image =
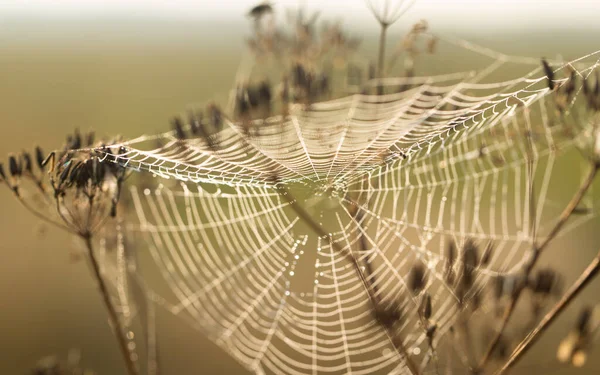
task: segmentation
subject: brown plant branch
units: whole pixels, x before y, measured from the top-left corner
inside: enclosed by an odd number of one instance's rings
[[[357,259],[351,251],[346,251],[336,242],[330,241],[331,246],[335,248],[338,253],[342,254],[350,261],[362,284],[367,293],[370,304],[374,312],[379,311],[379,306],[377,298],[374,294],[370,284],[361,269]],[[323,227],[313,219],[311,215],[302,207],[299,205],[297,200],[286,187],[282,187],[283,191],[280,195],[288,202],[290,207],[297,213],[299,217],[315,231],[320,237],[330,237]],[[411,374],[416,375],[420,375],[421,373],[418,366],[414,362],[409,355],[407,350],[402,341],[398,336],[393,334],[391,327],[381,322],[377,314],[375,314],[377,321],[384,329],[390,338],[392,343],[396,350],[403,359]]]
[[[124,335],[124,331],[115,308],[112,302],[105,282],[102,276],[99,264],[96,258],[92,242],[92,237],[89,233],[82,236],[88,251],[90,262],[94,277],[97,281],[104,304],[108,312],[110,324],[117,339],[122,356],[125,363],[128,375],[138,375],[138,371],[132,359],[127,345],[127,341]]]
[[[578,206],[593,182],[597,174],[600,164],[596,163],[592,163],[589,173],[584,180],[575,194],[565,208],[559,217],[558,221],[543,241],[539,244],[534,244],[531,260],[525,266],[525,276],[528,276],[537,262],[542,252],[558,234]],[[523,286],[515,292],[503,314],[500,326],[477,367],[473,372],[478,373],[486,366],[490,359],[492,354],[497,347],[504,331],[514,311],[523,290]]]
[[[596,276],[600,270],[600,251],[577,280],[554,307],[544,317],[538,324],[536,328],[529,333],[517,346],[512,353],[509,358],[495,374],[496,375],[502,374],[515,364],[531,347],[539,338],[540,336],[564,310]]]
[[[385,60],[385,53],[386,37],[387,31],[389,24],[382,22],[381,25],[381,29],[379,42],[378,63],[377,78],[384,78]]]

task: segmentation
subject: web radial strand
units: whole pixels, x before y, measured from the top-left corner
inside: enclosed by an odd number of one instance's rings
[[[482,77],[502,67],[508,56],[495,56],[494,63],[479,73],[410,78],[391,78],[372,82],[389,88],[404,86],[408,90],[382,95],[355,95],[305,106],[293,105],[289,116],[254,121],[260,134],[247,136],[241,124],[231,121],[210,142],[202,138],[179,140],[173,132],[127,141],[115,160],[128,168],[160,176],[160,184],[133,185],[130,191],[139,222],[132,228],[146,241],[153,261],[145,280],[154,301],[203,332],[249,370],[259,373],[409,373],[404,359],[393,345],[390,334],[401,338],[402,345],[416,363],[431,367],[431,354],[418,308],[425,290],[433,300],[432,320],[439,326],[434,344],[439,345],[456,319],[462,297],[446,275],[447,243],[454,240],[459,249],[470,239],[482,248],[491,243],[494,250],[488,264],[477,268],[475,281],[465,293],[471,302],[498,275],[515,271],[527,260],[535,232],[546,234],[562,205],[556,203],[556,165],[589,136],[589,122],[578,121],[580,96],[577,91],[562,116],[556,113],[556,93],[550,91],[539,67],[520,78],[485,84]],[[402,317],[391,334],[376,322],[366,291],[347,255],[354,256],[381,306],[397,305]],[[283,198],[283,184],[329,235],[319,238]],[[597,66],[598,52],[573,64],[579,77],[589,76]],[[421,292],[410,289],[410,274],[415,265],[424,268],[428,281]],[[566,65],[556,71],[557,86],[569,79]],[[573,225],[598,217],[593,207]],[[485,314],[488,308],[484,300],[478,314]],[[162,278],[153,277],[152,266]],[[461,273],[458,263],[451,271]]]

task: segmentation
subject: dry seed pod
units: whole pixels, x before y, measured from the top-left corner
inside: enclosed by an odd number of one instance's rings
[[[480,266],[488,266],[490,262],[492,255],[493,245],[491,241],[486,245],[486,247],[483,253],[480,264],[482,265]]]
[[[245,117],[249,115],[250,109],[250,104],[247,97],[245,87],[239,87],[236,91],[235,102],[235,110],[236,116],[241,117]]]
[[[402,313],[400,307],[396,303],[392,303],[392,304],[386,307],[379,308],[375,309],[375,317],[379,323],[385,327],[391,327],[400,321],[402,317]]]
[[[533,278],[529,281],[529,285],[534,293],[542,295],[549,295],[554,291],[557,284],[558,279],[557,275],[555,271],[551,269],[542,269],[537,271]]]
[[[172,119],[172,126],[175,132],[177,139],[182,140],[186,139],[186,135],[183,129],[183,124],[182,120],[178,117],[176,117]]]
[[[426,271],[424,265],[421,263],[416,263],[412,268],[410,272],[409,281],[409,287],[412,293],[416,295],[420,293],[425,287],[427,282]]]
[[[188,121],[191,133],[194,135],[198,135],[199,133],[199,128],[200,124],[199,121],[194,112],[190,111],[188,113]]]
[[[44,155],[42,149],[38,146],[37,145],[35,149],[36,161],[38,166],[40,170],[43,170],[44,168],[44,159],[45,161]]]
[[[4,181],[8,178],[6,178],[6,174],[5,174],[3,165],[0,161],[0,182]]]
[[[570,76],[566,83],[564,84],[563,89],[568,101],[572,98],[572,96],[575,91],[576,87],[576,83],[577,73],[574,68],[571,67],[571,71]]]
[[[258,91],[259,102],[263,104],[269,105],[272,99],[271,88],[268,82],[264,81],[260,83],[260,84],[257,91]]]
[[[591,316],[592,318],[592,311],[591,307],[585,307],[581,312],[578,318],[576,326],[576,330],[579,335],[584,335],[589,331]]]
[[[547,61],[543,58],[542,61],[543,69],[548,81],[548,86],[550,90],[554,90],[555,86],[554,79],[554,74],[553,70]]]
[[[449,241],[446,247],[446,251],[445,274],[445,278],[449,285],[454,283],[454,273],[453,269],[456,258],[456,247],[454,241]]]
[[[22,169],[30,175],[32,175],[33,174],[32,161],[31,157],[29,153],[24,151],[22,154],[22,161],[23,161],[22,165]]]
[[[12,177],[16,178],[20,176],[22,172],[20,163],[14,155],[9,155],[9,171]]]
[[[94,143],[95,137],[95,133],[92,131],[91,131],[87,134],[86,143],[86,144],[88,147],[93,145]]]
[[[269,3],[262,3],[253,7],[252,7],[248,13],[248,16],[253,18],[255,19],[259,19],[266,15],[267,14],[273,13],[273,9],[271,4]]]
[[[258,107],[260,101],[258,89],[252,86],[247,86],[245,89],[245,94],[246,94],[249,106],[253,109],[257,107]]]
[[[467,238],[463,247],[462,258],[462,270],[461,285],[465,292],[470,289],[473,285],[475,281],[475,271],[479,264],[478,247],[472,239]]]
[[[430,342],[432,341],[436,331],[437,331],[437,324],[433,323],[429,325],[426,330],[426,335]]]
[[[498,274],[494,279],[493,288],[494,286],[494,295],[495,299],[499,300],[503,295],[504,289],[505,280],[505,276],[501,274]]]
[[[217,132],[221,131],[223,127],[223,117],[222,113],[220,109],[217,105],[213,104],[212,104],[208,106],[208,112],[210,117],[209,117],[214,130]]]
[[[427,320],[431,319],[432,311],[432,306],[431,297],[429,293],[425,292],[422,297],[421,302],[421,313],[423,318]]]
[[[467,238],[465,241],[463,248],[463,262],[464,266],[473,270],[479,265],[479,256],[478,252],[479,252],[477,244],[471,239]]]

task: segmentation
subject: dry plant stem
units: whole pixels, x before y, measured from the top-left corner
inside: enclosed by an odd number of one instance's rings
[[[22,197],[17,195],[17,200],[22,204],[24,208],[38,218],[42,220],[46,223],[73,234],[77,234],[73,230],[65,225],[63,225],[57,222],[51,220],[34,209],[28,204],[26,202]]]
[[[104,280],[101,274],[101,270],[95,255],[92,243],[92,239],[90,234],[84,234],[83,237],[89,256],[94,276],[99,286],[101,295],[109,315],[109,319],[115,335],[117,339],[121,353],[123,357],[127,370],[127,375],[138,375],[138,371],[134,363],[131,358],[124,332],[114,306],[112,302]]]
[[[290,206],[304,222],[308,224],[320,237],[329,237],[329,234],[324,230],[322,226],[315,221],[310,214],[301,207],[288,189],[283,188],[284,192],[280,195],[288,202]],[[347,252],[335,242],[330,241],[331,246],[333,246],[338,253],[343,254],[351,263],[366,291],[373,311],[377,311],[378,307],[377,300],[372,290],[368,281],[363,273],[357,260],[351,252]],[[401,339],[398,339],[397,335],[393,335],[388,327],[382,326],[386,331],[388,335],[392,338],[392,343],[397,351],[404,360],[412,375],[420,375],[419,368],[410,357]]]
[[[359,233],[359,239],[358,243],[360,251],[367,251],[367,245],[366,230],[363,225],[364,217],[364,212],[362,207],[357,203],[351,200],[353,204],[357,206],[356,219],[356,223]],[[382,301],[377,297],[378,291],[378,287],[376,283],[377,279],[375,277],[372,265],[370,261],[365,261],[364,263],[367,274],[370,278],[370,282],[369,284],[373,293],[372,299],[377,305],[373,306],[376,310]],[[392,341],[400,354],[405,358],[409,358],[405,347],[402,342],[402,338],[394,336]],[[409,364],[409,367],[414,374],[419,373],[418,367],[413,362],[414,369]],[[366,206],[369,207],[370,200],[366,199]],[[358,272],[362,274],[359,268]]]
[[[561,214],[557,222],[541,244],[534,244],[533,254],[531,259],[525,267],[525,275],[528,276],[538,260],[541,253],[558,234],[569,218],[576,209],[592,184],[597,174],[600,164],[596,163],[592,163],[590,170],[586,178],[582,183],[577,191]],[[496,348],[511,316],[514,311],[523,289],[521,288],[516,293],[505,310],[502,319],[500,326],[497,332],[481,360],[475,372],[480,372],[486,366],[490,359],[493,352]]]
[[[591,165],[592,166],[586,178],[577,192],[559,218],[559,220],[555,226],[542,243],[536,247],[537,252],[533,255],[536,260],[540,253],[559,232],[566,223],[567,220],[580,203],[588,189],[592,184],[597,174],[600,164],[596,163]],[[533,264],[536,261],[532,261]]]
[[[385,50],[386,36],[387,30],[389,25],[385,22],[381,22],[381,30],[379,43],[378,66],[378,78],[384,78]]]
[[[517,346],[509,358],[499,370],[494,375],[502,374],[516,363],[531,347],[539,338],[541,333],[543,333],[564,310],[570,303],[597,275],[600,270],[600,251],[582,274],[561,299],[544,317],[539,323],[536,328],[529,333]]]
[[[363,210],[359,204],[351,199],[350,198],[351,203],[355,205],[357,208],[355,220],[357,228],[358,237],[358,250],[361,251],[366,252],[368,247],[367,242],[366,233],[366,229],[363,224],[364,220],[364,214]],[[378,288],[374,274],[373,268],[369,260],[364,262],[368,277],[370,277],[370,285],[373,292],[374,301],[378,303],[382,302],[379,299],[375,299],[378,292]],[[366,202],[366,206],[369,207],[369,200],[367,197]]]

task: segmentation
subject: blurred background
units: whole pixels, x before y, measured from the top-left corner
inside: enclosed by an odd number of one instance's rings
[[[257,1],[177,1],[139,0],[35,1],[0,0],[0,156],[39,145],[48,150],[60,147],[66,134],[76,128],[86,131],[93,128],[100,136],[120,134],[127,137],[166,131],[171,116],[212,99],[224,101],[234,81],[250,25],[246,13]],[[24,374],[41,357],[55,354],[65,358],[70,347],[82,350],[83,364],[101,374],[123,374],[120,355],[106,322],[106,314],[84,261],[75,261],[71,255],[79,245],[71,236],[43,226],[20,207],[7,188],[1,188],[0,196],[0,374]],[[448,1],[438,0],[420,0],[389,32],[390,45],[395,44],[409,27],[420,19],[427,19],[433,32],[457,36],[506,53],[535,57],[560,55],[567,60],[598,50],[600,4],[590,0],[555,1],[477,0]],[[177,318],[159,311],[160,346],[165,374],[244,373],[235,361]],[[306,1],[281,0],[274,3],[277,11],[302,5],[330,20],[343,19],[344,27],[353,35],[362,37],[364,54],[370,56],[376,48],[376,25],[362,0]],[[600,245],[600,235],[588,224],[554,245],[569,250],[569,264],[565,271],[571,279],[581,271]],[[554,356],[559,340],[566,335],[581,304],[598,302],[596,282],[545,337],[544,344],[535,348],[524,362],[523,369]],[[591,358],[589,365],[577,371],[559,366],[545,369],[543,373],[596,373],[600,368],[599,360]],[[543,259],[549,263],[564,259],[565,252],[557,252],[554,259]],[[461,65],[458,57],[452,64]]]

